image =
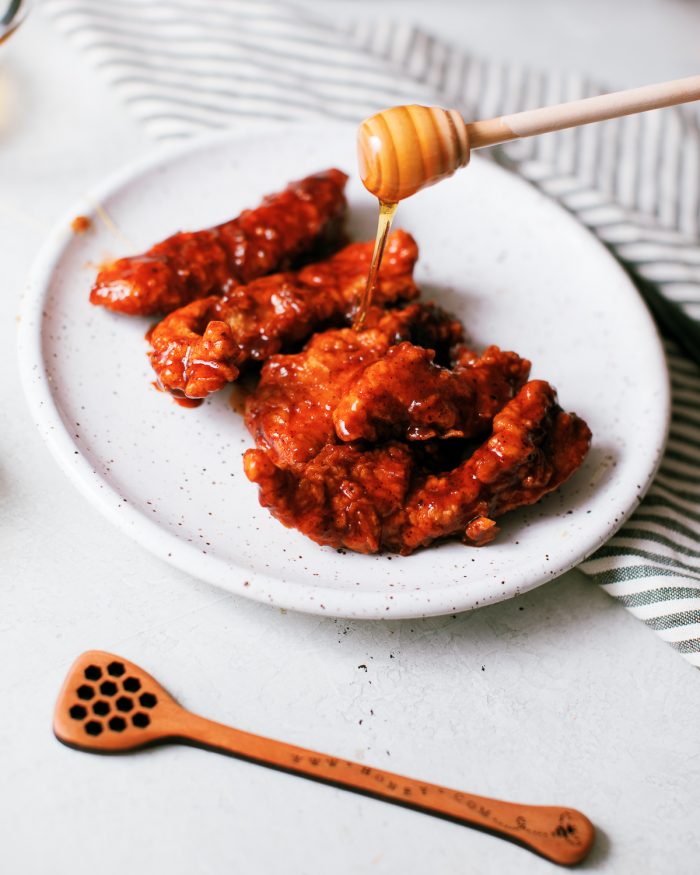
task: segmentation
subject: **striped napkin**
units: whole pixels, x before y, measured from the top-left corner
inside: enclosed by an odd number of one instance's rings
[[[476,59],[414,27],[392,21],[374,21],[341,27],[288,3],[253,0],[45,0],[44,6],[60,29],[86,54],[156,140],[183,138],[203,131],[273,121],[336,118],[356,121],[391,104],[423,102],[458,108],[469,118],[484,118],[601,93],[601,85],[580,76],[538,72]],[[665,335],[673,388],[673,416],[667,452],[653,486],[630,520],[580,568],[695,665],[700,666],[700,120],[694,106],[644,114],[515,143],[494,150],[496,160],[508,165],[574,213],[624,265],[651,307]]]

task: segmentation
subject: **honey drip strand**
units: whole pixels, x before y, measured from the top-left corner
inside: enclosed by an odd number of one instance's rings
[[[358,331],[362,329],[370,306],[386,242],[397,207],[399,203],[387,203],[379,200],[379,214],[377,231],[371,263],[367,281],[360,303],[353,320],[353,328]]]

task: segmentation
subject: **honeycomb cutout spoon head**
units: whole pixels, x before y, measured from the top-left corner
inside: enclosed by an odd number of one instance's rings
[[[61,690],[55,707],[53,727],[56,737],[65,744],[72,747],[96,752],[113,753],[137,749],[172,735],[177,716],[183,710],[155,679],[138,666],[122,657],[94,649],[83,654],[72,665]]]

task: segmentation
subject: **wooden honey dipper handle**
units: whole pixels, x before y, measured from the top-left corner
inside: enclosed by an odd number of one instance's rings
[[[700,75],[685,78],[592,97],[521,112],[493,119],[466,124],[471,149],[477,149],[517,139],[646,111],[680,104],[700,99]]]
[[[210,721],[186,711],[173,714],[172,735],[179,739],[313,779],[345,788],[482,829],[521,844],[553,862],[564,865],[572,865],[583,859],[591,849],[594,839],[594,827],[585,815],[575,810],[561,807],[522,805],[476,796],[405,777],[372,767],[298,747],[245,732]]]
[[[700,99],[700,75],[526,111],[488,120],[466,123],[456,111],[415,105],[390,108],[364,121],[358,130],[358,159],[361,178],[367,189],[385,203],[396,203],[425,187],[446,178],[468,163],[470,151],[517,139],[683,103]]]

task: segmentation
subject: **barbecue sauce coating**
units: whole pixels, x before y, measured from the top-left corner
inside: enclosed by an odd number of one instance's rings
[[[476,438],[487,432],[494,414],[523,386],[530,372],[530,363],[512,352],[504,352],[494,346],[488,348],[481,357],[467,350],[460,351],[458,364],[452,370],[434,364],[435,352],[404,342],[387,350],[383,358],[365,369],[339,401],[333,413],[333,419],[338,437],[345,441],[366,440],[375,442],[395,437],[410,440],[427,440],[433,438]]]
[[[90,302],[129,315],[150,315],[170,312],[190,302],[212,295],[222,295],[235,286],[289,267],[299,257],[321,251],[325,245],[333,245],[339,241],[346,208],[344,192],[347,176],[339,170],[331,169],[291,183],[283,192],[267,196],[256,209],[246,210],[238,217],[213,228],[192,232],[180,232],[157,244],[142,255],[121,258],[100,270],[90,295]]]
[[[490,542],[498,532],[495,519],[513,508],[531,504],[562,484],[581,464],[590,446],[590,431],[584,421],[560,409],[555,391],[546,381],[527,382],[493,419],[491,436],[452,470],[436,473],[426,470],[412,444],[390,441],[377,445],[363,443],[327,444],[301,471],[277,466],[270,452],[261,448],[248,450],[243,458],[246,476],[260,487],[260,503],[286,526],[296,528],[320,544],[348,548],[361,553],[373,553],[383,549],[406,555],[435,541],[456,535],[477,546]]]
[[[587,424],[574,414],[564,412],[558,405],[556,391],[547,381],[538,380],[527,383],[514,398],[494,417],[491,436],[455,470],[438,475],[419,475],[408,492],[400,510],[383,522],[382,541],[387,548],[406,554],[451,534],[459,534],[467,541],[479,546],[492,540],[498,532],[495,520],[510,510],[535,503],[566,481],[582,463],[590,447],[591,434]]]
[[[409,341],[428,343],[446,358],[451,347],[462,340],[462,326],[444,311],[431,305],[411,304],[403,309],[385,312],[373,306],[368,312],[363,332],[347,328],[317,333],[299,354],[274,356],[265,363],[257,389],[247,398],[245,412],[246,424],[258,447],[266,450],[276,465],[303,473],[305,467],[327,444],[340,443],[334,422],[334,411],[365,373],[403,344],[417,350]]]
[[[153,348],[150,358],[160,386],[173,394],[193,398],[203,398],[236,379],[241,368],[250,361],[264,361],[286,346],[306,340],[315,329],[331,324],[348,323],[365,280],[373,243],[352,243],[324,262],[306,266],[299,271],[275,274],[232,289],[222,297],[210,296],[174,311],[151,331],[150,340]],[[376,291],[376,300],[382,307],[413,298],[419,293],[412,276],[418,253],[416,243],[407,232],[397,231],[389,240]]]
[[[457,320],[435,307],[413,303],[402,310],[385,312],[372,308],[364,331],[341,329],[316,334],[300,354],[273,356],[263,368],[259,385],[246,401],[246,423],[258,446],[244,455],[246,476],[260,487],[260,502],[284,525],[296,528],[319,543],[369,554],[383,549],[408,554],[435,541],[457,534],[474,546],[489,543],[499,531],[495,519],[515,507],[531,504],[563,483],[581,464],[590,444],[590,432],[584,421],[560,409],[554,389],[544,381],[527,382],[530,364],[516,355],[490,346],[480,357],[462,344],[462,328]],[[436,361],[451,363],[453,368],[440,367]],[[472,439],[488,439],[478,447]]]

